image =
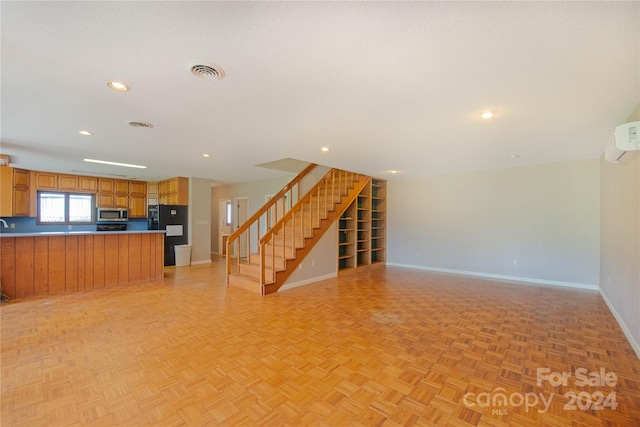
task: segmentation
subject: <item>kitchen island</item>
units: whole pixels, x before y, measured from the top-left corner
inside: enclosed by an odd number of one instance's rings
[[[53,294],[89,291],[94,289],[140,281],[151,281],[163,278],[164,258],[164,230],[108,231],[20,233],[0,233],[0,281],[3,293],[13,299],[45,296]]]

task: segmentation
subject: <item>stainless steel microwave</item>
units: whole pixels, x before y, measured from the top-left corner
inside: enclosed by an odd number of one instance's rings
[[[97,215],[97,221],[100,222],[124,221],[128,221],[128,209],[124,208],[98,208]]]

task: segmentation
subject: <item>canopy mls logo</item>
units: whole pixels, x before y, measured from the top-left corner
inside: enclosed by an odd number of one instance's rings
[[[524,406],[526,411],[534,409],[539,413],[547,412],[555,395],[552,391],[548,397],[542,392],[538,393],[530,392],[524,393],[514,392],[507,395],[506,389],[499,387],[490,392],[475,393],[469,392],[464,395],[463,400],[465,406],[472,407],[477,406],[487,408],[491,407],[492,415],[507,415],[509,408],[516,408]],[[551,372],[551,368],[537,368],[536,384],[540,387],[547,383],[553,387],[568,386],[570,379],[574,378],[573,387],[613,387],[617,385],[618,376],[612,371],[607,372],[604,367],[597,371],[590,371],[586,368],[579,368],[572,372]],[[617,406],[617,396],[614,390],[605,395],[602,391],[588,392],[577,392],[571,391],[562,395],[568,400],[562,409],[567,410],[574,410],[595,411],[607,409],[616,410]]]

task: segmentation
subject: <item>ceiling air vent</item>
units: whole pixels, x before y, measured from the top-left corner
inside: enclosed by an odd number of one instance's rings
[[[153,126],[151,123],[139,121],[133,121],[128,123],[130,124],[129,125],[136,128],[152,128]]]
[[[208,80],[220,80],[224,78],[225,74],[223,69],[217,66],[204,64],[200,63],[193,63],[188,66],[192,74],[201,79]]]

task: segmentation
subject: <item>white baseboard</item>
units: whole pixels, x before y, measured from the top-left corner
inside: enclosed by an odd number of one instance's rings
[[[455,274],[471,276],[504,280],[526,283],[557,286],[574,288],[588,290],[598,291],[599,287],[596,285],[592,285],[579,283],[548,280],[495,274],[450,269],[404,264],[388,262],[387,260],[386,266],[391,266],[429,271]]]
[[[285,284],[280,287],[278,291],[279,292],[286,290],[314,283],[320,281],[337,277],[337,273],[331,273],[326,275],[308,279],[292,283]]]
[[[600,288],[599,292],[611,312],[617,321],[622,330],[629,342],[639,359],[640,359],[640,345],[635,339],[631,333],[620,315],[618,314],[613,305],[604,292]]]
[[[209,260],[192,261],[191,260],[191,265],[193,265],[206,264],[211,263],[211,259],[207,259]]]

